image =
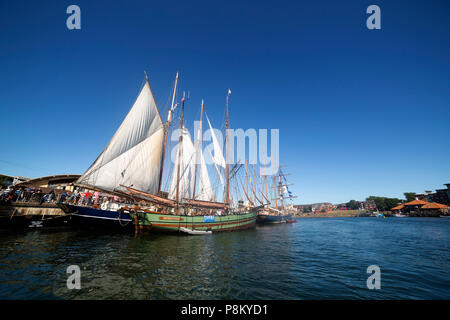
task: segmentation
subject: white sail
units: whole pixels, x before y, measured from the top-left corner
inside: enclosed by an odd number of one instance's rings
[[[181,154],[181,158],[179,153],[180,143],[177,144],[177,154],[175,164],[173,168],[172,178],[170,187],[169,192],[169,198],[176,200],[177,184],[177,180],[179,179],[178,183],[179,195],[178,199],[180,202],[183,198],[188,199],[193,199],[195,166],[194,156],[195,152],[193,144],[189,133],[187,129],[183,127],[182,131]],[[178,176],[178,164],[180,169],[179,168],[179,178]]]
[[[203,153],[200,149],[200,173],[199,186],[199,190],[197,198],[198,200],[211,201],[214,199],[214,195],[209,177],[207,168],[205,160],[203,154]]]
[[[221,189],[224,190],[225,186],[224,177],[223,179],[222,173],[221,173],[219,168],[215,162],[213,162],[214,166],[215,169],[218,177],[222,187]],[[210,150],[208,149],[210,157],[213,158],[213,157]],[[215,198],[214,193],[213,191],[213,198]]]
[[[121,190],[120,185],[131,186],[136,189],[154,194],[158,193],[163,136],[163,124],[155,100],[148,82],[146,82],[130,111],[108,144],[103,151],[85,173],[77,180],[77,184],[95,187],[108,191]]]
[[[212,139],[213,143],[213,147],[214,153],[213,160],[215,163],[223,168],[227,167],[224,159],[223,154],[215,134],[208,117],[206,116],[210,129]]]

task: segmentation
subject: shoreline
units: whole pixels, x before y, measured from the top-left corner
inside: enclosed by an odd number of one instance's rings
[[[361,210],[350,210],[344,211],[334,210],[336,211],[331,211],[327,213],[305,213],[297,215],[294,215],[294,218],[306,218],[304,219],[313,218],[338,218],[359,217],[364,218],[371,217],[375,217],[371,211]],[[406,217],[432,217],[439,218],[441,215],[434,213],[435,214],[429,213],[431,214],[422,214],[406,215]],[[384,212],[379,212],[386,217],[394,217],[393,213],[389,211]]]

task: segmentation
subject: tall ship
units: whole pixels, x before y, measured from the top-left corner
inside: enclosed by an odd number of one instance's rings
[[[228,158],[229,133],[225,137],[225,160],[219,143],[210,124],[214,155],[210,153],[216,173],[220,177],[223,202],[218,200],[217,188],[212,187],[202,148],[202,125],[204,103],[201,104],[200,124],[194,144],[184,123],[184,111],[186,98],[184,94],[180,102],[176,102],[178,78],[177,73],[167,120],[163,121],[155,100],[147,75],[144,85],[128,114],[105,148],[83,175],[74,184],[83,191],[91,191],[99,194],[95,201],[81,206],[77,201],[60,204],[64,211],[71,214],[75,221],[80,224],[108,226],[123,229],[133,228],[137,230],[158,231],[181,231],[194,234],[204,232],[230,231],[255,227],[257,210],[251,207],[244,208],[235,206],[231,198],[230,181],[236,173],[236,165],[230,169]],[[166,158],[169,132],[176,108],[181,109],[175,158],[168,191],[162,191],[163,169],[171,164]],[[229,89],[226,98],[226,118],[225,129],[229,128],[228,103],[231,92]]]
[[[274,224],[290,222],[292,219],[292,214],[291,212],[293,208],[292,204],[288,204],[287,201],[296,198],[288,188],[289,184],[286,178],[287,174],[284,173],[280,166],[278,170],[277,174],[272,176],[273,181],[274,197],[272,202],[268,201],[268,203],[261,208],[258,212],[257,217],[257,224]],[[265,176],[266,183],[267,185],[267,176]],[[268,200],[269,196],[268,193],[266,199]],[[273,203],[275,205],[273,208]]]

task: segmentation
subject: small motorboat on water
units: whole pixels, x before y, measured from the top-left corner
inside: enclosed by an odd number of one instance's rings
[[[406,217],[406,215],[400,214],[395,214],[392,216],[397,217]]]
[[[286,220],[286,223],[297,223],[297,221],[295,220],[288,220],[290,219]]]
[[[376,217],[379,218],[385,218],[385,217],[382,213],[378,213]]]
[[[211,230],[207,231],[199,230],[195,230],[183,227],[181,227],[178,229],[182,232],[186,233],[190,235],[207,235],[212,234],[212,232]]]

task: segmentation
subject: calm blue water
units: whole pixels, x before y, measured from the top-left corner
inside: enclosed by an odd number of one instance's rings
[[[99,233],[69,230],[48,231],[40,230],[17,234],[0,231],[0,299],[296,299],[450,299],[450,219],[434,218],[320,218],[300,220],[295,224],[258,227],[254,230],[194,237],[170,235],[148,235],[135,238],[131,235]],[[381,268],[381,290],[370,290],[366,288],[367,267],[374,264]],[[68,265],[80,265],[82,290],[69,290],[66,286]]]

